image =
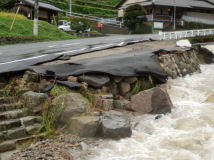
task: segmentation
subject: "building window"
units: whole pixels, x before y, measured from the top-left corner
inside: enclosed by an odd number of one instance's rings
[[[147,11],[147,14],[151,14],[149,12],[149,8]]]
[[[163,10],[161,8],[160,13],[162,16],[163,14]]]
[[[150,9],[150,14],[152,14],[152,9]]]

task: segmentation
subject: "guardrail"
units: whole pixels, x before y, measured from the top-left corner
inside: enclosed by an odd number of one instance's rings
[[[173,34],[174,35],[176,39],[180,37],[180,38],[184,37],[190,37],[202,34],[205,35],[212,34],[212,31],[214,31],[214,29],[203,29],[201,30],[189,30],[183,31],[167,32],[159,32],[160,38],[160,40],[164,39],[168,39],[165,37],[168,35],[170,40],[171,39],[172,39]],[[189,33],[189,36],[188,35]]]
[[[71,15],[71,16],[74,15],[88,18],[92,20],[100,22],[106,24],[110,24],[119,25],[120,27],[120,29],[123,25],[123,21],[117,21],[117,18],[103,18],[87,15],[81,14],[72,12]],[[66,12],[66,18],[69,14],[70,16],[70,12]]]

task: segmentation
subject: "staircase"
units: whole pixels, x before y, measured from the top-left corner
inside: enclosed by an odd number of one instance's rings
[[[27,109],[22,107],[24,106],[23,105],[19,98],[14,96],[15,97],[3,97],[3,90],[0,90],[0,153],[16,149],[19,144],[20,146],[21,142],[29,140],[38,129],[42,127],[42,117],[40,116],[28,116],[27,113]]]

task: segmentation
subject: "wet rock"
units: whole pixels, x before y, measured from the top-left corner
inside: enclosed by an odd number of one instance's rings
[[[42,89],[41,92],[44,93],[50,92],[51,90],[54,86],[53,84],[49,84],[47,87]]]
[[[96,88],[101,88],[101,87],[106,85],[110,82],[110,78],[108,76],[100,75],[86,75],[84,76],[79,76],[78,79],[79,80],[83,82],[85,82],[89,85]]]
[[[118,100],[114,100],[113,103],[113,107],[117,109],[119,109],[126,110],[126,106],[130,101],[124,99],[120,99]]]
[[[67,150],[63,149],[62,150],[61,156],[67,160],[73,160],[73,157]]]
[[[10,139],[14,139],[23,137],[27,136],[26,131],[25,133],[25,128],[14,128],[16,129],[8,130],[7,134],[7,138]]]
[[[167,84],[156,84],[155,87],[159,87],[164,89],[167,90],[171,89],[171,85],[170,85],[166,83]]]
[[[102,121],[102,134],[104,138],[112,138],[117,139],[129,137],[133,134],[132,133],[131,129],[126,122],[119,121],[108,118],[104,118]]]
[[[83,117],[76,117],[72,118],[71,122],[69,126],[70,133],[77,135],[81,137],[95,137],[95,136],[97,133],[99,124],[99,120],[100,118],[96,116],[85,116]]]
[[[39,130],[42,126],[41,124],[37,123],[36,124],[29,126],[26,127],[26,132],[30,135],[36,134],[34,133]]]
[[[42,106],[44,102],[48,97],[46,94],[42,93],[36,93],[31,91],[27,91],[29,92],[24,93],[22,97],[23,99],[24,105],[28,108],[30,112],[34,112],[34,113],[38,112],[42,110]]]
[[[120,82],[119,85],[119,91],[120,95],[124,96],[125,94],[129,92],[131,88],[130,85],[130,84],[122,82]]]
[[[26,86],[27,86],[28,90],[28,91],[39,92],[39,84],[34,82],[28,82]]]
[[[45,88],[47,88],[49,85],[53,84],[45,79],[44,79],[40,82],[39,87],[39,89],[42,90]]]
[[[40,77],[37,73],[28,71],[27,70],[23,76],[23,80],[30,82],[39,82]]]
[[[85,112],[87,105],[86,105],[87,103],[85,99],[79,94],[75,93],[67,93],[69,94],[64,94],[58,97],[53,100],[53,104],[57,106],[60,105],[64,105],[66,107],[64,111],[58,120],[58,123],[61,125],[66,125],[72,116],[76,114],[80,114]]]
[[[171,112],[171,108],[173,108],[173,105],[167,92],[167,91],[159,87],[156,87],[151,89],[143,91],[134,96],[130,103],[126,106],[127,109],[144,114],[150,113],[155,114],[162,114],[169,113]]]
[[[137,81],[137,77],[124,77],[122,81],[126,83],[131,84],[135,83]]]
[[[2,133],[0,131],[0,140],[2,141],[6,140],[6,136]]]
[[[116,76],[113,78],[116,83],[118,83],[124,78],[121,76]]]
[[[113,109],[113,98],[112,94],[107,94],[103,95],[95,95],[95,97],[97,101],[97,107],[105,111],[108,111]]]
[[[0,143],[0,152],[10,151],[11,150],[16,149],[16,145],[15,141],[7,141]]]
[[[68,82],[69,81],[77,82],[78,81],[77,77],[71,76],[69,76],[68,78]]]

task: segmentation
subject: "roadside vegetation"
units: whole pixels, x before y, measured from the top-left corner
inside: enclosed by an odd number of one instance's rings
[[[104,17],[108,18],[117,17],[118,12],[116,8],[115,10],[116,5],[120,3],[121,0],[107,0],[103,1],[93,0],[72,0],[72,12],[89,15],[99,17]],[[66,11],[69,11],[69,0],[43,0],[57,7]]]
[[[72,39],[77,37],[68,34],[60,30],[59,31],[60,35],[59,35],[56,27],[55,26],[43,21],[39,21],[39,33],[38,37],[34,36],[33,31],[34,21],[26,19],[23,15],[18,15],[18,16],[11,31],[10,30],[11,25],[13,21],[13,18],[9,18],[7,17],[12,17],[15,15],[12,13],[1,13],[0,16],[0,45],[9,44],[22,43],[26,42],[39,41],[44,41],[59,40]]]
[[[125,10],[124,19],[124,26],[128,27],[129,31],[132,31],[130,32],[138,34],[143,33],[151,33],[152,31],[152,26],[147,25],[143,22],[147,22],[148,21],[146,17],[145,16],[147,13],[145,9],[140,5],[139,4],[135,4],[130,6]]]

